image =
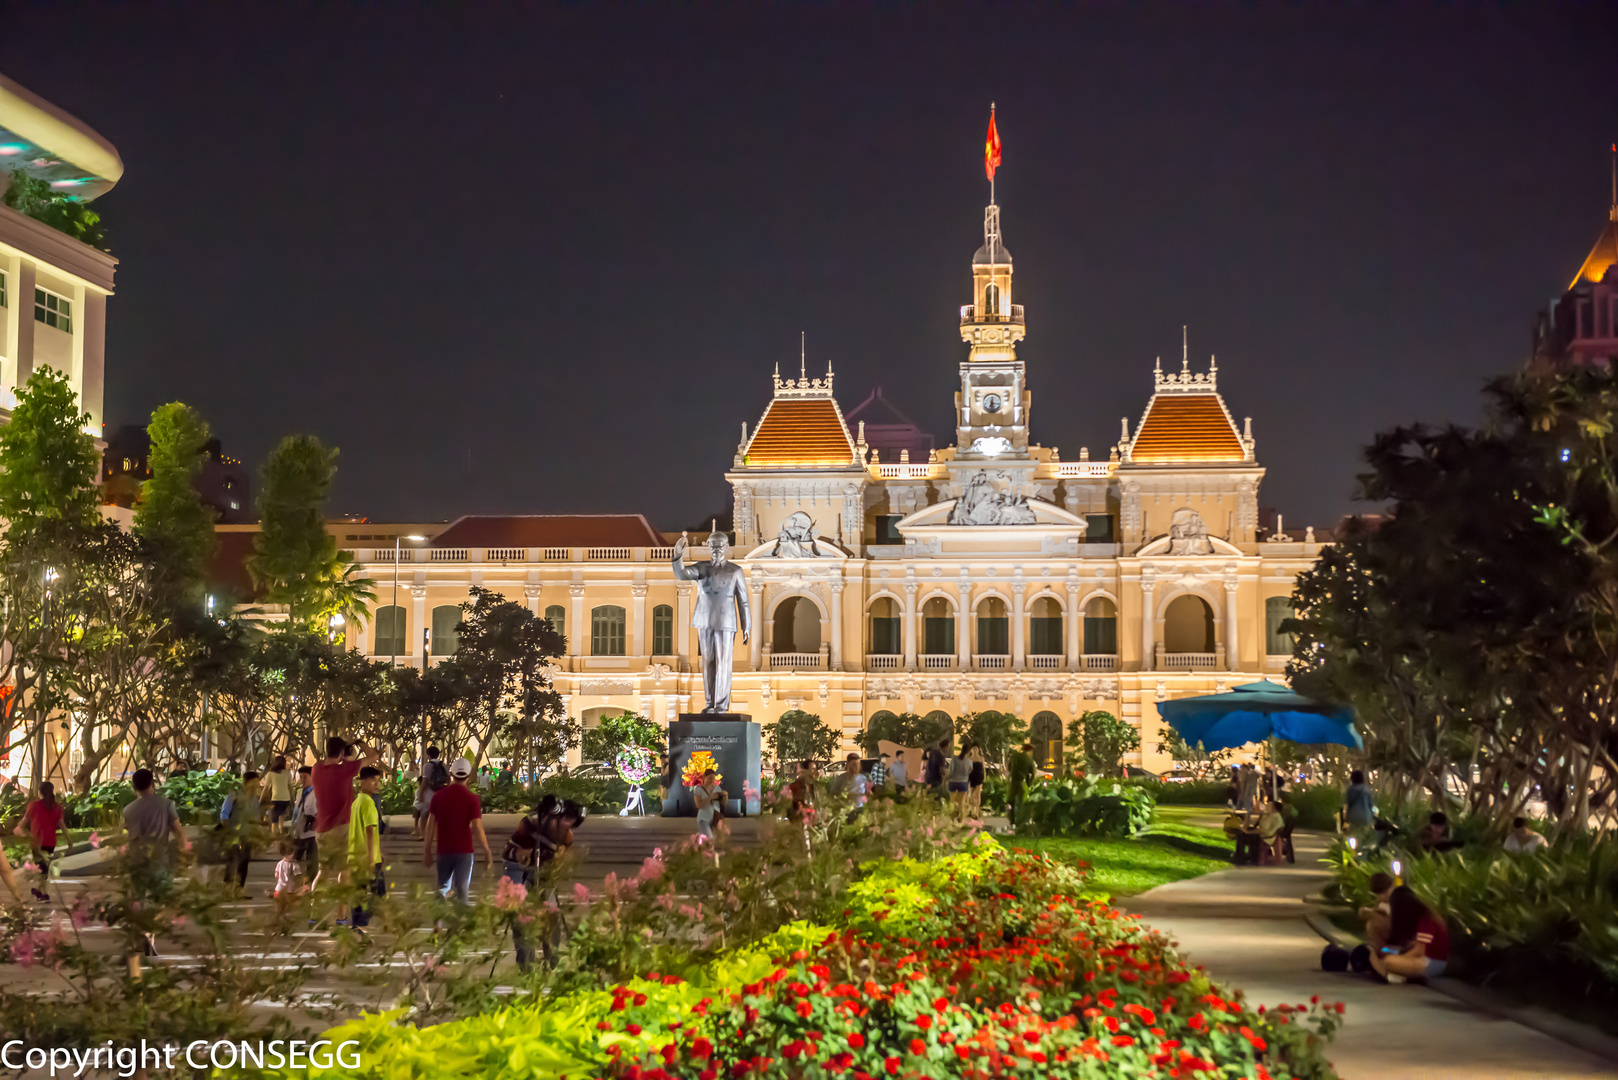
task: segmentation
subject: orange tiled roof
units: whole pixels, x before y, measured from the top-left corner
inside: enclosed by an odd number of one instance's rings
[[[1155,395],[1131,446],[1130,460],[1138,462],[1244,461],[1245,453],[1236,430],[1216,392],[1194,392],[1190,393],[1160,393]]]
[[[1575,287],[1582,282],[1595,283],[1601,282],[1612,266],[1618,262],[1618,218],[1609,221],[1569,287]]]
[[[802,399],[774,399],[767,408],[743,455],[744,464],[751,467],[787,468],[848,467],[854,456],[853,443],[834,400],[829,397]]]

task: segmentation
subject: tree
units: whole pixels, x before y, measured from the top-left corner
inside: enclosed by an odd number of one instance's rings
[[[58,578],[65,584],[78,578],[74,564],[100,521],[98,497],[94,482],[99,462],[92,437],[85,431],[90,418],[80,410],[66,375],[49,367],[39,367],[20,390],[8,424],[0,428],[0,519],[5,523],[0,538],[0,575],[5,603],[0,606],[0,638],[8,647],[0,650],[0,682],[13,686],[11,715],[24,722],[11,728],[0,753],[8,754],[17,746],[30,744],[42,759],[43,730],[52,705],[47,671],[59,660],[69,622]],[[34,786],[43,778],[43,760],[32,770]]]
[[[993,710],[986,710],[981,712],[971,712],[957,718],[956,727],[963,745],[970,744],[980,748],[986,761],[994,763],[1004,763],[1009,752],[1026,734],[1027,724],[1014,715]]]
[[[656,723],[635,713],[627,711],[619,715],[603,717],[597,726],[583,731],[582,756],[585,761],[612,764],[619,753],[628,748],[637,746],[651,750],[659,758],[666,756],[667,739],[665,729]]]
[[[181,599],[200,604],[207,565],[216,547],[214,511],[202,501],[195,482],[206,458],[205,446],[210,436],[208,425],[192,408],[177,401],[155,409],[147,429],[150,440],[150,477],[142,484],[141,497],[134,511],[133,531],[148,544],[158,566]]]
[[[1107,777],[1121,777],[1124,771],[1122,761],[1125,754],[1139,749],[1141,742],[1139,732],[1132,726],[1104,710],[1090,710],[1069,723],[1068,742],[1075,746],[1082,746],[1087,770],[1092,775]]]
[[[1439,805],[1459,798],[1467,809],[1490,814],[1495,832],[1503,831],[1531,793],[1539,790],[1564,832],[1588,826],[1593,805],[1611,817],[1618,752],[1618,481],[1613,413],[1618,407],[1618,375],[1604,367],[1557,373],[1530,373],[1497,380],[1486,389],[1486,422],[1480,429],[1403,427],[1378,436],[1365,453],[1369,471],[1360,477],[1360,496],[1383,505],[1380,522],[1357,522],[1296,584],[1293,660],[1287,672],[1301,693],[1354,706],[1369,764],[1394,778],[1396,801],[1418,792]]]
[[[99,495],[94,483],[100,463],[93,438],[86,430],[91,418],[80,409],[66,374],[41,365],[17,393],[17,404],[8,423],[0,429],[0,518],[5,522],[5,537],[12,541],[60,525],[81,529],[91,526],[99,516]]]
[[[866,757],[876,757],[880,752],[880,743],[886,741],[910,748],[917,748],[935,744],[943,737],[953,737],[953,728],[947,731],[938,731],[935,725],[918,714],[908,712],[897,714],[889,713],[872,718],[863,731],[855,738]]]
[[[1158,732],[1157,751],[1169,754],[1174,760],[1176,768],[1190,773],[1193,780],[1204,780],[1212,778],[1216,771],[1227,763],[1233,755],[1233,749],[1224,749],[1208,752],[1200,741],[1194,745],[1186,743],[1178,731],[1169,726],[1162,726]]]
[[[820,761],[830,759],[838,749],[841,736],[815,714],[796,709],[786,711],[774,722],[765,726],[762,734],[769,757],[774,760],[778,771],[787,770],[792,763],[803,760]]]
[[[482,586],[472,586],[470,600],[462,605],[463,619],[457,624],[458,650],[436,668],[435,676],[443,682],[452,703],[443,713],[448,731],[444,742],[456,748],[476,743],[471,755],[474,766],[480,764],[498,741],[505,741],[513,756],[525,756],[532,766],[556,760],[578,742],[577,726],[563,713],[560,698],[550,686],[549,663],[562,654],[563,640],[547,621],[534,615],[528,608]]]
[[[335,611],[330,602],[330,586],[338,577],[341,559],[336,540],[326,529],[324,512],[335,474],[337,450],[325,448],[314,436],[287,436],[261,466],[259,504],[261,523],[247,567],[269,602],[287,605],[289,629],[326,631],[326,621]]]

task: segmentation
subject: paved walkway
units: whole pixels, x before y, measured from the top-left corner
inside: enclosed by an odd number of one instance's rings
[[[1249,1002],[1268,1005],[1307,1002],[1313,994],[1348,1006],[1330,1055],[1343,1080],[1510,1080],[1534,1078],[1569,1080],[1618,1077],[1617,1066],[1530,1028],[1469,1007],[1445,995],[1418,985],[1380,985],[1364,977],[1322,972],[1318,961],[1324,942],[1305,922],[1303,898],[1319,891],[1329,874],[1315,862],[1326,847],[1323,836],[1298,837],[1299,866],[1284,868],[1235,868],[1156,888],[1122,904],[1177,940],[1185,954],[1221,981],[1244,990]]]

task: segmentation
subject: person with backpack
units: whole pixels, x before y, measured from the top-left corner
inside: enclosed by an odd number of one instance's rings
[[[312,767],[306,765],[299,768],[297,776],[298,786],[292,807],[289,829],[295,840],[295,857],[302,865],[304,877],[312,882],[317,875],[317,844],[316,837],[317,803],[312,782]]]
[[[426,750],[427,760],[418,782],[417,797],[414,805],[413,838],[422,840],[426,839],[428,813],[434,794],[451,783],[447,767],[440,757],[440,750],[435,746],[428,746]]]
[[[250,770],[244,774],[242,787],[228,795],[221,810],[221,828],[225,833],[223,845],[227,853],[227,864],[231,866],[231,873],[240,888],[244,888],[253,850],[252,831],[259,821],[261,812],[260,787],[260,773]]]

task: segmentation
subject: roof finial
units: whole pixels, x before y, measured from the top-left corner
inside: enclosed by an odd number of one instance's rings
[[[800,381],[806,380],[806,331],[800,331]]]
[[[1188,350],[1188,331],[1187,326],[1182,324],[1182,374],[1188,373],[1189,369]]]

